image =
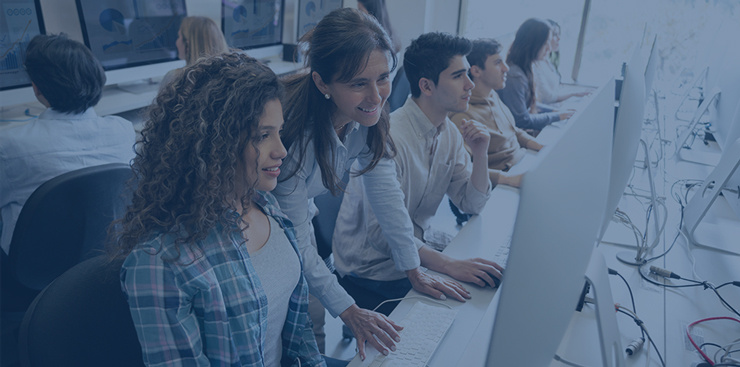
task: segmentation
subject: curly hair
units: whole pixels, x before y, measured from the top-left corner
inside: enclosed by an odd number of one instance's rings
[[[243,54],[229,53],[202,59],[184,69],[175,80],[160,91],[148,113],[148,119],[137,145],[137,152],[133,165],[135,187],[131,203],[121,221],[114,225],[118,228],[113,239],[117,244],[110,251],[113,258],[126,256],[139,244],[154,236],[163,234],[173,236],[177,256],[166,261],[174,261],[179,258],[181,246],[186,245],[197,251],[195,244],[220,224],[225,230],[237,232],[246,225],[233,212],[236,208],[234,200],[239,200],[246,212],[255,192],[254,183],[246,183],[247,188],[237,192],[240,187],[234,183],[241,178],[236,166],[243,165],[242,153],[248,143],[254,144],[258,134],[258,124],[267,102],[282,99],[283,88],[277,77],[267,66]]]

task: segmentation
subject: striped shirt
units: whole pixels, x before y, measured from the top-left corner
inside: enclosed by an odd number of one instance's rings
[[[267,328],[267,298],[249,256],[238,231],[229,233],[219,226],[209,232],[205,239],[196,243],[196,250],[180,245],[180,257],[175,263],[162,260],[174,258],[177,252],[172,245],[174,238],[170,235],[158,235],[137,247],[126,259],[121,270],[122,288],[127,297],[135,327],[142,347],[144,362],[148,366],[264,366],[265,335]],[[298,365],[298,358],[301,366],[326,366],[317,349],[307,312],[308,287],[302,274],[291,296],[286,319],[282,329],[282,365]],[[259,191],[254,200],[263,211],[278,222],[300,259],[291,222],[281,212],[273,195]]]

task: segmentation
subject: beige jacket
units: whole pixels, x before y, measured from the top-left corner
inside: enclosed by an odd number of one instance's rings
[[[522,159],[526,152],[527,143],[534,138],[515,125],[515,121],[509,109],[501,100],[496,92],[492,91],[487,97],[480,94],[480,89],[474,88],[472,94],[468,110],[461,113],[452,113],[449,117],[459,129],[463,119],[478,121],[488,127],[491,137],[488,152],[488,168],[505,172]],[[498,175],[496,175],[494,184],[498,181]]]

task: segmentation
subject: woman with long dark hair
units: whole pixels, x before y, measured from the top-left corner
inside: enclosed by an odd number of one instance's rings
[[[559,49],[561,30],[560,25],[553,20],[547,19],[548,24],[551,26],[551,35],[549,45],[549,55],[542,60],[538,60],[533,63],[533,73],[535,82],[536,96],[538,102],[554,106],[572,97],[581,97],[590,94],[593,90],[592,88],[571,86],[564,88],[561,81],[561,76],[558,69],[560,58],[560,53]]]
[[[515,39],[509,49],[506,61],[510,69],[508,72],[506,86],[497,92],[502,100],[510,110],[515,119],[516,126],[523,129],[540,130],[553,122],[569,118],[575,112],[571,110],[556,112],[546,112],[552,110],[542,109],[542,113],[538,110],[534,77],[532,66],[535,61],[544,59],[549,54],[550,32],[550,26],[546,21],[536,18],[530,18],[525,21],[516,32]]]
[[[398,340],[398,326],[384,316],[371,311],[360,309],[339,284],[311,244],[312,236],[310,199],[328,191],[338,193],[342,188],[341,178],[352,165],[352,174],[361,175],[364,180],[368,201],[379,219],[381,228],[391,247],[394,260],[399,270],[406,271],[415,289],[425,293],[445,292],[451,295],[454,291],[445,280],[419,271],[420,263],[411,221],[403,203],[403,196],[392,159],[395,149],[389,135],[389,117],[383,107],[391,89],[388,76],[397,63],[391,41],[376,19],[355,9],[343,8],[334,11],[322,19],[315,28],[306,35],[308,73],[292,77],[285,83],[287,92],[284,113],[286,122],[283,140],[289,152],[275,194],[282,207],[296,226],[298,242],[306,264],[306,275],[312,294],[317,297],[333,316],[339,316],[352,330],[357,340],[359,353],[364,359],[364,341],[368,342],[382,352],[389,353],[373,335],[389,348],[394,349],[393,339]]]
[[[158,94],[139,142],[133,168],[137,181],[131,204],[119,225],[113,257],[124,258],[121,279],[147,365],[326,366],[315,343],[306,309],[308,291],[291,223],[280,210],[274,197],[268,192],[276,186],[281,163],[287,153],[279,137],[283,122],[281,101],[283,89],[274,72],[256,60],[240,54],[224,54],[201,60],[186,68]]]

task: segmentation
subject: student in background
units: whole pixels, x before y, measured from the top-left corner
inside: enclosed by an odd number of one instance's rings
[[[472,120],[480,122],[486,126],[490,135],[490,143],[487,150],[487,157],[490,179],[493,185],[502,184],[516,187],[520,186],[522,175],[511,175],[506,172],[524,157],[527,148],[539,151],[543,147],[530,135],[523,130],[515,126],[515,121],[509,109],[494,91],[503,89],[506,84],[508,67],[500,55],[501,47],[500,43],[493,39],[480,39],[473,42],[472,49],[467,58],[471,65],[469,74],[475,83],[475,87],[472,91],[469,108],[464,112],[451,113],[450,118],[462,132],[464,120]]]
[[[576,87],[566,90],[562,85],[561,80],[561,76],[558,70],[558,66],[560,58],[559,53],[559,45],[561,30],[560,25],[551,19],[546,20],[551,27],[551,36],[549,46],[550,51],[549,56],[541,60],[538,60],[533,63],[533,73],[535,81],[537,101],[546,104],[555,106],[559,103],[564,101],[572,97],[580,97],[585,96],[591,93],[592,89],[584,87]]]
[[[542,113],[538,111],[534,77],[532,69],[532,65],[535,61],[544,59],[549,52],[550,26],[543,20],[536,18],[530,18],[523,23],[516,32],[515,39],[509,49],[506,62],[510,68],[506,85],[503,89],[497,91],[501,99],[507,106],[515,118],[516,126],[523,129],[541,130],[546,126],[554,122],[571,117],[574,111],[570,110],[557,112],[546,112],[552,110],[544,109]]]
[[[100,100],[106,77],[102,67],[87,46],[61,35],[40,35],[33,38],[28,45],[24,66],[30,77],[36,98],[47,108],[35,120],[19,126],[3,130],[0,134],[0,225],[2,250],[8,253],[15,225],[23,206],[34,191],[43,183],[61,174],[86,167],[114,163],[128,163],[134,156],[135,133],[131,122],[116,116],[99,117],[93,108]]]
[[[443,33],[432,32],[422,35],[411,43],[404,54],[404,64],[413,94],[401,108],[391,114],[391,135],[398,149],[395,158],[397,179],[403,191],[403,201],[406,211],[406,220],[411,220],[414,228],[414,242],[422,266],[480,286],[496,284],[493,278],[500,278],[502,269],[498,264],[482,259],[455,260],[425,245],[432,232],[431,222],[445,194],[459,207],[466,212],[476,214],[482,210],[491,194],[486,159],[490,136],[486,127],[479,122],[462,120],[460,132],[447,117],[448,113],[465,111],[474,85],[467,75],[469,66],[465,58],[472,48],[469,40]],[[337,272],[356,288],[360,288],[364,299],[372,298],[365,307],[376,308],[382,301],[404,297],[412,288],[417,288],[403,270],[398,268],[395,253],[383,233],[375,207],[368,202],[367,188],[374,183],[365,180],[365,176],[352,176],[350,180],[339,213],[333,238],[333,250]],[[445,298],[445,293],[460,301],[471,296],[460,283],[449,281],[444,285],[450,289],[425,292],[436,298]],[[390,313],[394,307],[380,306],[384,313]],[[473,164],[465,146],[466,142],[473,155]]]
[[[246,55],[233,53],[203,59],[185,69],[172,83],[172,88],[161,91],[151,109],[133,165],[138,181],[132,201],[120,225],[114,257],[126,257],[121,270],[121,281],[142,348],[145,365],[174,366],[257,365],[326,366],[316,347],[306,310],[308,290],[302,271],[301,259],[290,222],[282,213],[270,192],[276,185],[281,163],[286,154],[279,135],[283,125],[281,101],[282,87],[276,75],[267,67]]]
[[[176,42],[178,53],[178,58],[186,61],[186,66],[190,66],[200,58],[224,53],[228,50],[228,46],[221,30],[213,20],[207,17],[199,16],[188,16],[183,19],[180,25]],[[161,83],[163,86],[174,79],[176,73],[182,69],[175,69],[168,72],[163,79]]]
[[[311,219],[314,213],[310,209],[309,200],[328,191],[335,193],[342,189],[340,178],[356,160],[358,169],[353,173],[363,175],[368,202],[380,219],[380,226],[394,253],[398,270],[406,272],[415,288],[424,293],[432,293],[441,288],[446,288],[446,281],[422,272],[413,233],[413,227],[403,203],[403,194],[399,186],[392,157],[395,148],[388,134],[390,128],[387,114],[383,107],[391,89],[388,77],[396,62],[391,41],[376,19],[355,9],[341,8],[325,16],[307,36],[309,45],[307,58],[309,73],[292,77],[286,82],[287,96],[284,110],[286,122],[283,140],[289,152],[275,194],[281,206],[295,225],[299,244],[306,263],[306,271],[310,289],[333,316],[339,315],[357,339],[359,354],[364,358],[364,341],[368,342],[381,352],[388,353],[400,338],[397,331],[402,328],[381,314],[359,308],[324,264],[311,242],[312,232]]]

